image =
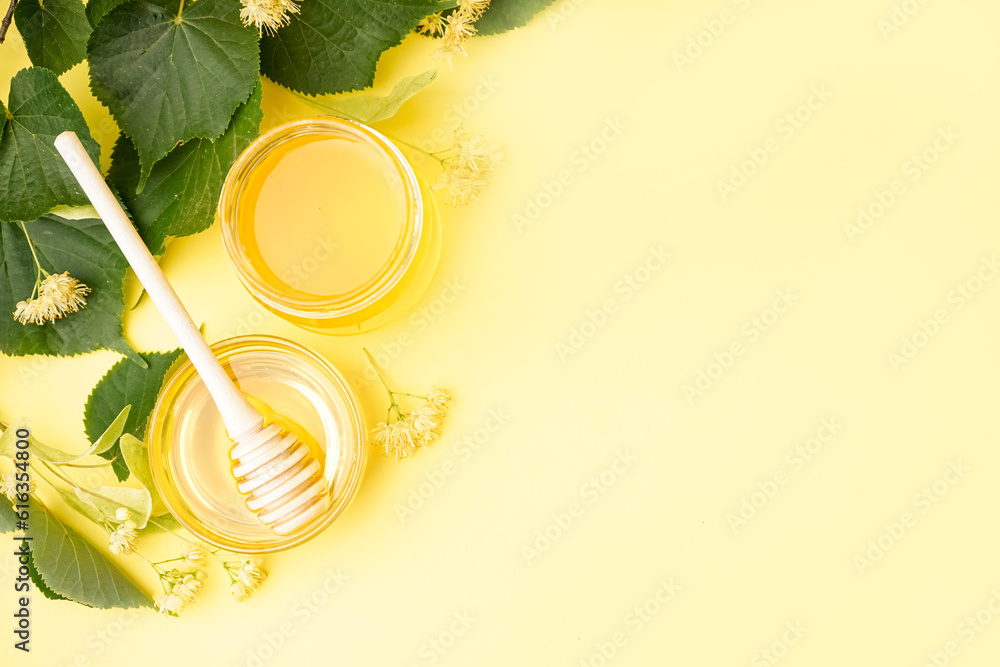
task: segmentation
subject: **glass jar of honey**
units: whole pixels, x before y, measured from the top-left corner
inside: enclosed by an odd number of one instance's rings
[[[165,381],[149,419],[145,435],[154,483],[167,509],[190,532],[207,543],[238,553],[264,553],[290,548],[318,534],[346,510],[356,494],[365,469],[367,453],[365,421],[356,397],[341,374],[321,356],[298,344],[271,336],[243,336],[222,341],[211,346],[221,364],[266,420],[296,434],[311,449],[328,483],[329,506],[316,518],[291,535],[280,536],[259,521],[237,489],[229,453],[232,444],[212,398],[191,363],[182,357]]]
[[[440,223],[434,201],[399,150],[384,136],[365,125],[334,117],[315,117],[283,124],[257,138],[237,159],[224,182],[219,208],[224,243],[239,278],[256,300],[277,315],[302,327],[328,334],[362,333],[381,326],[416,303],[431,281],[440,253]]]

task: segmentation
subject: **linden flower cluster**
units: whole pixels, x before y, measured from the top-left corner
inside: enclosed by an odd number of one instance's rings
[[[477,194],[489,184],[483,176],[503,163],[504,153],[499,147],[490,145],[482,135],[471,135],[464,130],[462,126],[458,126],[455,131],[455,145],[447,152],[452,154],[448,157],[439,159],[444,169],[432,189],[446,189],[446,200],[454,206],[463,205],[476,198]]]
[[[205,577],[205,572],[199,568],[205,561],[207,553],[199,547],[192,544],[186,548],[184,553],[180,556],[153,564],[160,578],[165,593],[153,603],[160,614],[177,616],[188,605],[197,602],[197,597],[202,588],[201,579]],[[164,562],[183,561],[184,566],[194,568],[191,572],[174,569],[163,571],[158,566]]]
[[[377,424],[370,433],[372,443],[381,449],[386,456],[392,456],[397,460],[411,456],[418,447],[425,447],[439,437],[438,429],[445,414],[446,407],[450,401],[450,396],[446,391],[436,388],[431,388],[424,401],[408,413],[401,411],[394,400],[386,422]],[[396,421],[391,421],[391,414],[394,409],[397,415]],[[395,393],[390,391],[390,398],[394,399]]]
[[[204,573],[187,573],[176,570],[160,574],[161,578],[164,583],[164,587],[167,592],[155,601],[154,605],[158,612],[164,615],[177,616],[188,605],[197,601],[197,596],[203,585],[197,576]]]
[[[40,325],[60,318],[67,314],[78,312],[86,303],[86,295],[90,292],[90,288],[71,277],[67,271],[61,274],[47,274],[43,281],[37,282],[30,298],[17,303],[13,318],[22,324],[33,324]]]
[[[251,556],[241,555],[239,563],[225,563],[224,566],[231,579],[230,593],[236,601],[241,602],[248,598],[260,585],[267,575],[260,567],[261,561]]]
[[[370,432],[371,442],[382,451],[384,455],[393,457],[397,460],[410,457],[420,447],[425,447],[439,437],[439,428],[451,399],[450,393],[433,386],[424,397],[391,390],[386,383],[378,367],[368,351],[364,351],[389,396],[390,404],[385,422],[377,424]],[[404,411],[397,400],[396,396],[404,396],[423,400],[420,404],[409,412]]]
[[[137,524],[131,520],[131,512],[126,508],[120,507],[116,510],[115,519],[119,524],[109,533],[109,548],[112,553],[116,555],[129,555],[133,553],[134,545],[137,535]]]
[[[299,5],[293,0],[242,0],[242,8],[240,12],[240,16],[244,24],[248,26],[252,25],[257,28],[260,36],[266,34],[273,35],[280,28],[288,24],[291,19],[290,14],[299,13]]]
[[[17,487],[18,483],[14,471],[0,477],[0,494],[5,495],[10,502],[20,502],[17,498],[19,494]],[[36,485],[33,480],[29,480],[27,495],[33,495],[36,489]]]
[[[454,57],[459,55],[466,56],[464,44],[467,39],[475,35],[477,31],[474,25],[488,8],[491,0],[459,0],[457,9],[446,18],[440,13],[433,14],[420,21],[415,29],[419,32],[432,37],[442,35],[443,45],[434,51],[434,59],[446,59],[450,65]]]

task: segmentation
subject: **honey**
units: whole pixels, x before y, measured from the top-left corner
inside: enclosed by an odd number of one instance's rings
[[[343,512],[353,499],[365,467],[365,424],[356,399],[341,375],[320,356],[294,343],[270,336],[238,337],[213,345],[213,350],[228,373],[266,419],[292,431],[310,447],[328,482],[330,505],[319,517],[292,535],[281,537],[259,522],[255,514],[246,507],[246,497],[238,493],[228,452],[232,444],[212,399],[190,363],[181,363],[165,382],[147,426],[146,437],[155,484],[172,515],[200,539],[225,549],[247,553],[260,553],[289,548],[317,534]]]
[[[401,153],[387,139],[370,128],[347,120],[325,117],[291,122],[266,133],[244,151],[227,176],[219,207],[225,245],[239,277],[254,298],[275,313],[305,328],[336,334],[366,332],[383,324],[420,298],[432,276],[440,249],[437,209]]]

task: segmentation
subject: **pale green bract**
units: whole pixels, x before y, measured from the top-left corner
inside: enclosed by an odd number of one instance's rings
[[[129,470],[134,478],[145,488],[151,497],[153,515],[160,515],[166,511],[164,504],[155,486],[149,461],[148,449],[145,443],[130,434],[124,434],[121,439],[120,448]]]
[[[436,78],[437,70],[431,70],[418,75],[405,77],[397,83],[389,94],[384,96],[366,95],[350,95],[326,97],[312,97],[300,94],[299,97],[307,104],[324,113],[364,123],[372,123],[392,117],[406,101],[429,85]]]
[[[128,509],[131,513],[130,519],[135,522],[138,529],[144,528],[151,514],[152,506],[151,494],[145,488],[137,489],[127,487],[109,486],[100,486],[87,490],[75,489],[78,500],[94,508],[103,521],[113,522],[117,510],[121,507]]]
[[[92,455],[104,453],[113,446],[121,435],[132,406],[125,406],[114,420],[101,435],[82,454],[71,454],[38,442],[33,435],[28,435],[29,451],[31,455],[48,462],[58,464],[74,463]],[[18,430],[24,428],[30,430],[29,421],[25,418],[17,418],[0,436],[0,456],[6,456],[13,459],[17,450],[16,445]]]

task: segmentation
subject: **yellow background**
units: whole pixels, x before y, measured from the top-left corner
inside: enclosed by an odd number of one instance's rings
[[[1000,5],[990,2],[730,0],[644,1],[561,0],[523,30],[472,42],[464,59],[379,129],[416,143],[450,130],[459,104],[467,128],[504,145],[508,159],[477,202],[458,210],[444,207],[444,251],[437,277],[420,306],[437,310],[424,327],[408,315],[380,331],[353,338],[328,338],[297,329],[261,311],[238,283],[224,254],[218,228],[170,244],[162,266],[211,341],[249,330],[288,337],[321,351],[351,378],[373,420],[385,409],[384,395],[363,377],[362,345],[388,356],[388,374],[404,389],[447,386],[457,398],[438,444],[399,464],[374,454],[356,503],[332,528],[302,548],[265,558],[270,578],[242,605],[228,599],[221,571],[212,570],[203,600],[175,619],[92,610],[35,596],[32,665],[172,665],[270,665],[898,665],[994,666],[999,654],[998,561],[998,318],[1000,280],[989,281],[960,309],[955,295],[1000,248],[997,193],[1000,102]],[[102,352],[70,360],[0,359],[0,419],[29,416],[40,440],[68,447],[83,447],[82,412],[87,393],[117,356]],[[412,37],[382,58],[376,89],[431,67],[432,43]],[[139,350],[171,349],[176,343],[147,301],[127,319],[127,338]],[[108,155],[115,134],[79,67],[63,77]],[[754,149],[779,147],[727,202],[717,188]],[[904,191],[853,244],[845,228],[898,179]],[[629,299],[615,287],[647,260],[650,246],[672,255]],[[894,368],[890,357],[941,309],[947,319],[910,360]],[[267,84],[265,125],[309,112],[271,84]],[[832,94],[794,134],[787,138],[777,123],[808,101],[813,86]],[[730,23],[683,69],[674,58],[728,8]],[[906,169],[948,127],[957,138],[915,182]],[[0,96],[26,59],[17,37],[0,49]],[[843,426],[799,469],[794,451],[816,434],[825,418]],[[627,126],[590,162],[580,154],[614,120]],[[474,451],[462,442],[485,428],[491,409],[510,417]],[[4,554],[0,608],[10,625],[12,556]],[[684,392],[701,370],[720,377],[691,402]],[[781,289],[797,299],[775,322],[766,312]],[[744,351],[723,373],[710,365],[737,341]],[[883,35],[895,4],[915,11],[896,31]],[[730,525],[745,499],[761,506],[737,531]],[[583,324],[610,298],[616,310],[598,328]],[[150,538],[142,548],[168,558],[175,542]],[[423,506],[401,521],[397,509],[423,490]],[[546,205],[528,226],[515,223],[530,201]],[[575,330],[591,334],[573,354],[559,354]],[[551,200],[542,195],[564,169],[570,184]],[[436,303],[450,279],[464,288],[451,304]],[[869,566],[859,562],[879,540],[889,548]],[[670,580],[681,589],[662,605],[654,596]],[[132,559],[129,570],[152,590],[147,567]],[[754,340],[747,330],[757,316],[773,323]],[[636,460],[620,474],[607,472],[623,452]],[[445,469],[452,472],[438,489],[419,486]],[[639,624],[633,608],[647,604],[658,611]],[[596,495],[588,479],[615,479]],[[418,170],[429,180],[437,174],[426,162]]]

